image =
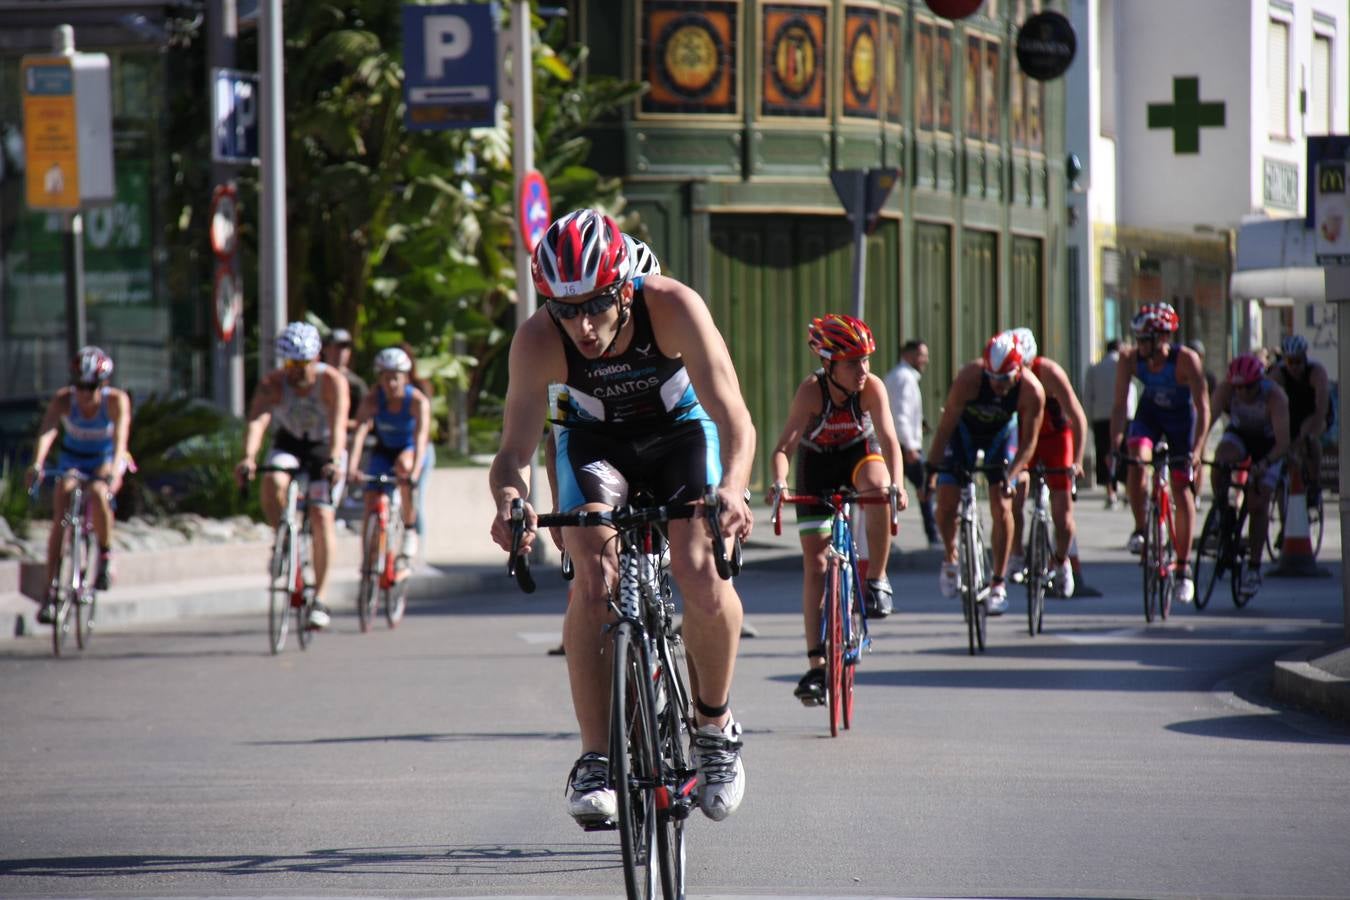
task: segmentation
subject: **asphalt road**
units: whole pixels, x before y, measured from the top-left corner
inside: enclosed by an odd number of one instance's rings
[[[1173,897],[1350,896],[1350,727],[1277,706],[1266,693],[1270,661],[1282,652],[1340,636],[1340,580],[1267,581],[1265,591],[1243,612],[1221,596],[1203,614],[1180,608],[1164,625],[1144,626],[1136,569],[1122,553],[1094,552],[1084,562],[1101,599],[1049,602],[1045,635],[1027,636],[1022,593],[1013,591],[1010,615],[990,623],[990,652],[971,658],[957,604],[936,596],[935,572],[895,574],[898,614],[875,627],[876,648],[859,669],[856,729],[831,740],[823,709],[802,709],[790,692],[804,666],[797,573],[785,566],[750,572],[738,581],[758,637],[743,642],[732,704],[746,729],[747,801],[727,823],[692,822],[689,881],[695,895],[772,895]],[[233,617],[100,635],[83,658],[54,660],[40,639],[11,642],[0,655],[0,896],[615,895],[623,889],[616,835],[582,833],[566,817],[562,786],[578,747],[562,661],[543,652],[557,641],[562,594],[553,579],[537,595],[485,594],[420,604],[397,630],[361,635],[347,616],[303,653],[292,642],[279,658],[265,654],[265,620]]]

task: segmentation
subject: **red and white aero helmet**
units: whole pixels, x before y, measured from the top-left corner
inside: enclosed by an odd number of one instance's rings
[[[1163,333],[1170,334],[1177,332],[1179,328],[1179,317],[1174,307],[1167,303],[1145,304],[1133,318],[1131,324],[1133,332],[1137,335],[1143,335]]]
[[[1023,354],[1016,337],[1010,330],[993,336],[986,345],[983,355],[983,365],[986,371],[994,375],[1007,376],[1017,372],[1023,363]]]
[[[114,364],[110,356],[98,346],[88,345],[79,350],[72,361],[72,373],[76,381],[87,384],[104,382],[109,379],[114,369]]]
[[[536,288],[546,298],[564,298],[584,295],[628,278],[630,270],[628,245],[616,222],[609,215],[588,208],[575,211],[553,222],[533,251],[531,269]]]
[[[1244,353],[1234,358],[1229,365],[1228,374],[1228,382],[1234,386],[1243,386],[1258,383],[1265,377],[1265,369],[1259,358],[1250,353]]]

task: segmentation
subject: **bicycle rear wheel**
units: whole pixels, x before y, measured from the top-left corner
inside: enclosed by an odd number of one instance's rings
[[[838,560],[831,558],[826,574],[825,615],[826,637],[825,646],[827,703],[831,737],[837,737],[842,718],[843,656],[841,577],[842,570]]]
[[[1212,586],[1212,580],[1219,564],[1218,550],[1220,542],[1218,506],[1211,505],[1193,550],[1193,565],[1196,590],[1194,604],[1198,612],[1207,606]],[[1206,561],[1208,557],[1210,583],[1206,583]]]
[[[660,866],[657,843],[657,813],[654,790],[659,774],[656,763],[653,699],[641,648],[630,623],[622,622],[614,631],[614,663],[611,700],[610,752],[611,779],[616,796],[626,890],[629,898],[653,898],[661,895]]]
[[[1164,511],[1156,508],[1152,523],[1157,550],[1155,556],[1157,564],[1155,583],[1156,596],[1155,601],[1155,608],[1161,620],[1166,621],[1170,612],[1172,591],[1174,581],[1178,576],[1174,570],[1175,552],[1172,546],[1170,532],[1164,525]]]
[[[1141,557],[1141,563],[1143,574],[1143,594],[1144,612],[1146,623],[1152,623],[1156,615],[1157,583],[1159,578],[1158,541],[1155,528],[1156,518],[1155,511],[1150,507],[1146,512],[1147,520],[1144,532],[1145,543]]]
[[[269,598],[269,645],[273,654],[279,653],[285,645],[291,612],[291,593],[294,569],[296,564],[293,530],[290,523],[284,522],[278,525],[275,534]]]
[[[372,510],[366,514],[363,527],[361,579],[358,589],[357,604],[360,632],[368,632],[372,626],[379,598],[380,568],[383,561],[382,544],[383,535],[380,526],[378,512]]]
[[[856,667],[860,661],[862,649],[863,615],[861,606],[860,587],[856,578],[851,573],[850,578],[852,584],[849,592],[848,615],[845,621],[847,628],[842,641],[844,655],[841,680],[842,714],[842,724],[844,729],[851,729],[854,709],[854,690]]]
[[[1315,497],[1315,502],[1310,501],[1307,505],[1307,512],[1309,520],[1309,532],[1312,545],[1312,551],[1314,558],[1318,557],[1322,545],[1324,528],[1324,504],[1322,491],[1309,491],[1308,497]]]
[[[391,525],[387,552],[393,555],[392,564],[394,579],[393,584],[383,590],[383,597],[386,620],[390,628],[396,627],[402,619],[406,608],[409,572],[399,566],[400,559],[405,567],[411,567],[411,560],[398,555],[401,551],[404,530],[407,526],[403,525],[400,519],[396,519]]]
[[[81,540],[81,561],[80,586],[74,602],[75,631],[78,645],[81,650],[86,649],[91,641],[97,595],[94,586],[97,571],[96,544],[95,536],[89,532],[83,532]]]
[[[697,776],[688,752],[688,738],[691,715],[679,644],[668,637],[659,638],[662,648],[660,659],[664,660],[657,686],[657,716],[660,753],[664,774],[663,788],[657,797],[657,844],[662,867],[662,884],[665,897],[680,900],[686,895],[686,853],[685,824],[694,804]]]

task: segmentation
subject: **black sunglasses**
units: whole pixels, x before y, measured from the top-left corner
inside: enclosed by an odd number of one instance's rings
[[[100,386],[100,382],[86,382],[78,381],[74,383],[74,387],[78,390],[93,391],[97,390]]]
[[[597,295],[583,302],[571,303],[550,299],[546,301],[547,309],[557,320],[570,320],[582,314],[593,316],[603,313],[619,301],[624,282],[617,282]]]

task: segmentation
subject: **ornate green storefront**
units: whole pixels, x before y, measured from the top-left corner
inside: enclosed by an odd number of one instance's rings
[[[597,165],[624,178],[629,208],[639,211],[665,268],[707,297],[730,347],[759,433],[757,482],[784,418],[793,387],[813,366],[805,345],[805,323],[813,314],[851,309],[851,231],[829,181],[830,170],[897,166],[902,175],[868,241],[865,310],[880,343],[874,371],[893,366],[903,339],[923,337],[933,358],[925,383],[928,420],[934,423],[954,368],[977,355],[994,329],[1025,324],[1035,329],[1047,354],[1067,357],[1069,336],[1064,268],[1063,85],[1029,80],[1018,71],[1012,50],[1017,27],[1040,3],[986,0],[978,14],[956,23],[935,16],[921,1],[596,0],[572,5],[578,37],[591,47],[593,70],[647,81],[651,88],[612,128],[596,135]]]

